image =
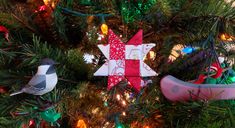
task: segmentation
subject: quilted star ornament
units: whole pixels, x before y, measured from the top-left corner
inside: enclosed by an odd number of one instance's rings
[[[145,77],[154,76],[158,74],[154,71],[147,65],[143,62],[145,56],[149,51],[149,50],[155,46],[156,45],[152,43],[148,44],[142,44],[143,34],[143,30],[140,30],[125,44],[115,35],[111,29],[109,29],[109,34],[108,41],[109,43],[105,45],[102,44],[98,45],[99,49],[100,49],[107,59],[106,63],[101,66],[94,74],[96,76],[108,76],[108,90],[109,90],[121,81],[127,79],[132,87],[138,91],[140,91],[141,87],[142,86],[144,82],[141,77]]]

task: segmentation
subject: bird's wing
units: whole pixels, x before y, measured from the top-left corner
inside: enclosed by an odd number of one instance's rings
[[[34,75],[30,81],[29,80],[28,87],[26,88],[30,88],[36,91],[37,89],[39,91],[45,89],[46,85],[46,76],[44,75],[35,75],[35,77]]]

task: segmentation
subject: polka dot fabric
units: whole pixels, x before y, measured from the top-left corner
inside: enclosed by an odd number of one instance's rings
[[[109,90],[114,86],[124,79],[124,76],[109,76],[108,79],[108,90]]]
[[[125,57],[125,44],[122,42],[121,41],[113,32],[112,30],[109,30],[109,37],[108,41],[109,39],[110,49],[110,60],[118,60],[123,59],[124,61]]]

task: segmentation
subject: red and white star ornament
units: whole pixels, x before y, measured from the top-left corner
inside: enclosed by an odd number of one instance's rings
[[[96,76],[108,76],[108,90],[109,90],[121,81],[127,79],[132,87],[138,91],[140,91],[141,87],[144,82],[141,77],[157,76],[157,73],[151,69],[148,65],[143,62],[143,59],[150,50],[152,48],[156,45],[152,43],[148,44],[142,44],[143,34],[143,30],[140,30],[125,44],[119,39],[117,35],[116,36],[110,28],[109,31],[108,40],[109,44],[104,45],[102,44],[98,45],[99,49],[100,49],[107,59],[106,63],[101,66],[94,74]]]

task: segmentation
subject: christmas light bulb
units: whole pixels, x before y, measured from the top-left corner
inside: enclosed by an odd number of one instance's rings
[[[106,107],[108,106],[108,102],[106,100],[104,103],[105,108]]]
[[[57,2],[55,1],[57,0],[43,0],[44,4],[47,6],[52,6],[50,7],[55,8]]]
[[[101,26],[101,30],[104,35],[107,35],[108,33],[108,27],[104,22]]]
[[[122,102],[123,106],[126,106],[126,101],[123,100]]]
[[[118,123],[116,126],[116,128],[123,128],[122,124]]]
[[[226,38],[225,34],[221,34],[220,39],[222,40],[226,40]]]
[[[125,93],[126,99],[129,99],[130,98],[130,94],[129,93]]]
[[[182,52],[186,54],[189,54],[193,52],[194,50],[194,48],[192,47],[185,47],[183,50],[182,48]]]
[[[122,128],[122,126],[120,125],[118,126],[116,127],[118,128]]]
[[[97,113],[99,110],[98,106],[97,108],[92,109],[92,113],[94,114],[98,114]]]
[[[149,53],[150,59],[154,60],[155,59],[156,53],[154,51],[150,51]]]
[[[46,10],[46,6],[44,5],[43,5],[39,7],[39,11],[45,11]]]
[[[121,113],[123,114],[121,115],[126,116],[126,113],[124,112]]]
[[[233,40],[230,35],[229,35],[225,33],[224,33],[220,35],[220,39],[224,41],[233,41]]]
[[[102,41],[100,40],[104,39],[104,35],[102,34],[97,33],[98,37],[97,40]]]
[[[81,119],[79,119],[77,123],[77,124],[76,128],[87,128],[85,121]]]
[[[29,126],[32,126],[34,124],[34,120],[30,120],[29,122]]]
[[[48,4],[52,1],[50,0],[43,0],[43,1],[45,5],[50,5]]]
[[[118,93],[116,96],[117,100],[120,100],[120,95]]]
[[[144,128],[151,128],[148,126],[144,126]]]

